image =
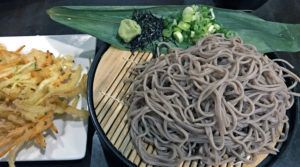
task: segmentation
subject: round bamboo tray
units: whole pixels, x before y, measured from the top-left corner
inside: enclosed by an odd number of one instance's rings
[[[131,74],[132,68],[138,63],[152,59],[152,54],[143,52],[136,52],[132,55],[130,51],[125,51],[112,47],[111,47],[102,55],[96,56],[89,73],[88,86],[88,103],[94,125],[100,134],[100,138],[102,143],[106,149],[120,160],[120,166],[140,166],[138,167],[152,166],[142,161],[130,141],[129,126],[127,122],[127,118],[128,106],[124,105],[123,98],[124,96],[131,86],[130,83],[123,83],[128,78],[134,79],[134,75]],[[284,152],[285,146],[281,147],[280,152],[277,156],[261,154],[256,161],[250,164],[232,163],[224,164],[216,167],[250,167],[271,165]],[[293,127],[296,123],[295,118],[297,118],[296,106],[299,106],[299,98],[296,98],[294,106],[290,109],[294,112],[287,112],[289,116],[290,126]],[[181,167],[212,167],[212,166],[203,164],[199,161],[185,161],[178,166]],[[151,145],[147,145],[147,151],[151,152],[155,151]],[[282,145],[287,145],[294,131],[290,132],[288,140]]]

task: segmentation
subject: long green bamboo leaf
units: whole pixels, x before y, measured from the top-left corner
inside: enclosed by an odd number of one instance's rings
[[[47,12],[50,17],[55,21],[83,32],[94,36],[104,41],[121,49],[128,49],[117,37],[118,28],[121,20],[125,18],[131,18],[133,11],[138,9],[149,10],[155,15],[159,17],[166,17],[176,12],[181,12],[186,6],[169,5],[167,6],[60,6],[51,8]],[[293,52],[300,51],[300,24],[286,24],[267,21],[253,15],[240,11],[214,8],[217,22],[227,29],[236,31],[240,37],[241,36],[245,43],[250,43],[256,46],[261,53],[279,51],[286,51]],[[179,47],[185,48],[189,46],[185,43],[180,43]]]

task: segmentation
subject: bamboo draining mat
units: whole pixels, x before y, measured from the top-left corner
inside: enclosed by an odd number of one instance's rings
[[[122,99],[128,90],[131,84],[123,82],[128,78],[134,78],[131,71],[135,64],[152,59],[152,54],[141,52],[136,52],[133,56],[129,51],[125,51],[110,47],[102,57],[95,74],[94,80],[93,95],[94,105],[99,124],[112,144],[128,159],[139,167],[151,166],[141,160],[133,146],[130,140],[129,129],[127,118],[128,107],[124,104]],[[218,167],[254,167],[266,157],[266,154],[258,157],[256,162],[251,164],[231,163],[221,165]],[[187,161],[179,165],[181,167],[204,167],[205,165],[200,163],[200,161]],[[150,152],[154,151],[151,145],[146,148]],[[207,165],[205,167],[213,167]]]

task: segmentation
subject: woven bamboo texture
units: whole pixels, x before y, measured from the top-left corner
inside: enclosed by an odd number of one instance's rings
[[[129,89],[131,84],[123,82],[128,78],[134,79],[135,76],[131,73],[134,66],[138,63],[152,59],[152,54],[143,52],[136,52],[132,55],[129,51],[125,51],[112,47],[110,47],[102,57],[95,74],[94,81],[93,94],[94,106],[99,124],[105,133],[107,137],[114,146],[118,150],[130,161],[140,167],[151,166],[143,162],[132,145],[129,133],[129,126],[127,122],[127,116],[128,108],[123,101],[124,96]],[[251,164],[231,163],[221,165],[217,167],[254,167],[259,163],[268,155],[263,154],[258,157],[257,161]],[[206,165],[206,166],[199,161],[187,161],[179,165],[181,167],[213,167]],[[151,145],[146,147],[149,152],[155,151]]]

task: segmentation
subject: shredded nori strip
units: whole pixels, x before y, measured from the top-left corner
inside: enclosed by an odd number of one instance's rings
[[[158,18],[151,13],[150,11],[140,10],[135,10],[132,16],[132,20],[134,20],[140,25],[142,30],[141,34],[130,41],[130,49],[132,53],[137,50],[139,49],[143,49],[149,45],[151,45],[151,49],[155,51],[156,44],[152,43],[156,40],[160,41],[164,39],[162,32],[164,28],[164,23],[162,18]]]

